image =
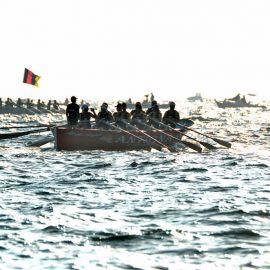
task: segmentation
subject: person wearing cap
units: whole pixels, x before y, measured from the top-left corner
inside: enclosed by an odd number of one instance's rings
[[[71,103],[67,105],[66,112],[67,119],[68,125],[73,126],[77,125],[78,124],[79,116],[79,110],[80,108],[78,104],[76,104],[77,97],[73,96],[71,98]]]
[[[164,115],[162,120],[164,124],[170,125],[171,127],[175,128],[177,122],[179,122],[180,118],[179,112],[175,110],[175,103],[171,101],[169,103],[169,107],[170,109],[166,111]]]
[[[81,107],[82,111],[80,114],[79,119],[79,127],[86,128],[91,128],[91,121],[90,123],[91,118],[92,118],[96,119],[97,117],[95,110],[92,107],[91,110],[90,108],[91,112],[89,112],[89,108],[87,104],[83,104]]]
[[[133,109],[131,113],[131,124],[136,126],[136,127],[141,129],[145,129],[146,120],[146,116],[145,111],[142,110],[142,106],[140,102],[136,102],[134,111]]]
[[[148,115],[148,124],[156,128],[159,128],[160,126],[159,122],[160,123],[162,118],[162,114],[160,110],[158,105],[156,104],[154,104],[151,111]]]
[[[108,110],[108,105],[107,103],[103,103],[101,106],[101,108],[97,116],[96,123],[96,127],[105,129],[109,129],[110,127],[111,122],[113,122],[113,116],[111,112],[109,111]]]
[[[121,120],[122,104],[120,103],[118,103],[116,107],[116,109],[117,111],[113,113],[113,117],[116,125],[119,126],[121,125]]]

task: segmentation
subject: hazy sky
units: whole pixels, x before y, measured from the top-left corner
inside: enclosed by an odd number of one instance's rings
[[[234,95],[238,93],[254,93],[262,97],[270,99],[270,0],[228,0],[224,1],[214,0],[133,0],[73,0],[1,0],[0,6],[1,43],[0,58],[0,88],[2,97],[63,98],[74,94],[79,98],[106,100],[142,99],[144,94],[153,92],[158,100],[168,100],[191,96],[200,91],[203,96],[220,98]],[[25,67],[40,75],[39,88],[21,83]]]

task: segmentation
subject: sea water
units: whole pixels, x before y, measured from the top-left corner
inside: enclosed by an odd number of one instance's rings
[[[46,133],[35,134],[7,140],[0,140],[0,269],[179,269],[270,269],[270,157],[269,134],[270,103],[266,109],[258,108],[218,109],[212,102],[178,104],[182,117],[193,117],[195,123],[192,128],[211,137],[222,139],[232,143],[232,148],[228,149],[203,136],[189,131],[190,136],[217,146],[217,150],[206,150],[199,154],[187,148],[175,153],[167,151],[137,151],[125,152],[85,151],[56,151],[51,147],[28,147],[27,143],[46,137]],[[24,116],[0,115],[1,126],[52,122],[62,120],[64,116]]]

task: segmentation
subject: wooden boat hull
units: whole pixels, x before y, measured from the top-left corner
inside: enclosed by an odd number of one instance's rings
[[[93,150],[116,151],[145,150],[150,150],[153,144],[157,144],[151,137],[157,140],[163,144],[167,146],[172,146],[179,142],[179,138],[181,141],[182,135],[174,130],[166,130],[165,132],[171,136],[166,135],[161,132],[157,130],[143,131],[128,131],[130,134],[126,132],[118,130],[111,130],[89,129],[70,128],[64,127],[56,127],[53,132],[55,137],[55,148],[58,150]],[[174,137],[178,139],[174,139]]]

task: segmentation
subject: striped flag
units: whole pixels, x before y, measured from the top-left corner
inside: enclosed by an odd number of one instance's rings
[[[41,77],[37,75],[36,75],[32,72],[29,70],[25,68],[23,82],[24,83],[35,85],[37,88],[38,86],[38,82]]]

